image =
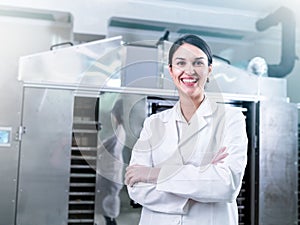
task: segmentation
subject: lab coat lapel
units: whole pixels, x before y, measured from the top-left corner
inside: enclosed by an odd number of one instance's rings
[[[165,123],[166,128],[166,132],[168,132],[168,135],[166,135],[165,143],[167,144],[166,149],[163,150],[168,152],[168,151],[172,152],[171,156],[165,160],[161,162],[161,165],[182,165],[182,158],[178,150],[178,134],[176,125],[176,121],[178,118],[177,112],[178,102],[174,107],[171,115],[169,114],[165,115],[162,119],[163,123]]]
[[[181,165],[185,163],[193,154],[193,152],[198,143],[197,144],[198,139],[196,135],[204,128],[208,125],[206,118],[212,115],[216,108],[216,105],[212,104],[207,98],[203,103],[202,108],[198,110],[191,120],[189,125],[186,124],[183,128],[182,132],[182,136],[179,141],[177,146],[177,150],[173,154],[168,160],[164,162],[165,164],[176,165]],[[176,120],[178,118],[176,107],[179,107],[179,104],[174,108],[172,116],[168,118],[164,118],[163,121],[167,123],[168,132],[170,132],[168,136],[174,138],[173,141],[177,140],[178,141],[177,137],[177,133]]]
[[[206,118],[210,117],[215,111],[217,107],[216,103],[205,97],[205,99],[198,109],[197,110],[191,119],[190,124],[183,131],[181,140],[179,144],[180,147],[182,145],[195,135],[203,129],[207,124]]]
[[[199,146],[206,146],[207,137],[211,135],[209,128],[205,129],[209,122],[212,116],[216,109],[216,103],[210,102],[207,98],[196,112],[192,118],[189,125],[185,124],[182,131],[182,137],[178,148],[182,158],[183,164],[189,161],[194,157],[197,150]]]
[[[191,122],[189,125],[185,126],[182,132],[182,136],[180,142],[179,141],[179,146],[181,146],[187,142],[188,141],[202,129],[207,125],[207,123],[204,117],[195,115],[191,121]]]

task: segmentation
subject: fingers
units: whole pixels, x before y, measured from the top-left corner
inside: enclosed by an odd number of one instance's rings
[[[158,178],[158,175],[160,171],[160,168],[155,168],[146,166],[138,165],[131,165],[126,168],[125,179],[125,184],[131,186],[132,186],[136,183],[140,182],[151,183],[156,183]]]
[[[145,181],[144,180],[143,176],[143,172],[142,170],[146,167],[139,165],[131,165],[126,168],[125,179],[125,184],[131,187],[136,183]]]
[[[222,147],[217,153],[213,159],[211,163],[214,164],[221,163],[225,162],[223,161],[229,154],[224,151],[226,151],[226,147]]]
[[[218,153],[222,153],[225,152],[226,148],[227,147],[222,147],[219,151]]]
[[[214,161],[213,159],[212,164],[223,163],[224,162],[223,159],[224,159],[230,154],[226,153],[222,153],[224,154],[221,154],[214,158]]]
[[[134,175],[135,169],[134,171],[134,166],[130,166],[126,168],[125,179],[125,184],[131,187],[138,181],[136,180]]]

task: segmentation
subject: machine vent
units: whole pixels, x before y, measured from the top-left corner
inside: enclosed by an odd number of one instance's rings
[[[96,170],[97,145],[98,121],[98,115],[95,114],[95,108],[99,103],[98,98],[80,97],[75,97],[74,105],[73,126],[73,140],[71,150],[71,164],[69,194],[68,225],[76,225],[80,224],[89,225],[94,225],[95,194]]]

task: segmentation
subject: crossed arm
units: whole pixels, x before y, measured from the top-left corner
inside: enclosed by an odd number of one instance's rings
[[[224,142],[225,147],[221,147],[217,152],[209,164],[203,168],[191,164],[179,165],[164,165],[160,167],[152,167],[149,161],[150,157],[138,152],[133,151],[131,164],[126,170],[125,179],[125,183],[128,187],[129,194],[132,199],[151,210],[156,211],[170,213],[185,213],[187,204],[190,199],[199,202],[230,202],[234,201],[239,191],[241,184],[247,159],[247,139],[245,129],[245,121],[240,117],[232,119],[232,124],[230,125],[231,133]]]
[[[159,167],[152,167],[136,164],[129,166],[126,168],[125,179],[125,184],[130,186],[131,188],[135,184],[141,182],[148,183],[152,183],[156,184],[161,168]],[[223,163],[225,158],[229,155],[226,151],[226,147],[222,147],[216,154],[211,162],[212,165],[216,165],[219,163]]]

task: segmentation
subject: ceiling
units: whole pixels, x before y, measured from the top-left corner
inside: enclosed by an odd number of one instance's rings
[[[299,0],[254,0],[250,1],[230,0],[185,0],[184,2],[180,0],[152,0],[150,3],[146,0],[131,0],[130,2],[138,3],[143,6],[144,4],[151,4],[158,8],[161,7],[166,14],[170,12],[171,8],[173,12],[169,14],[178,20],[174,23],[159,21],[152,21],[113,17],[110,21],[109,27],[117,27],[121,28],[124,36],[125,30],[127,28],[147,31],[155,32],[159,32],[160,36],[165,30],[175,33],[195,33],[204,36],[229,39],[235,40],[250,39],[253,37],[253,32],[255,32],[255,38],[262,38],[256,34],[257,30],[252,30],[252,22],[250,25],[247,23],[242,25],[243,29],[233,29],[234,25],[226,28],[219,25],[216,32],[212,23],[221,23],[222,20],[225,25],[233,24],[231,20],[236,20],[244,21],[243,16],[247,15],[250,18],[262,18],[274,12],[282,6],[284,6],[292,10],[300,9],[300,4]],[[181,11],[191,12],[187,15],[191,18],[199,13],[202,15],[201,24],[196,26],[189,20],[185,21],[181,20],[179,15]],[[207,18],[208,14],[202,14],[206,12],[212,12],[211,15],[214,15],[217,11],[222,13],[217,14],[221,17],[217,18],[214,16]],[[281,37],[277,33],[281,31],[278,27],[274,36],[269,30],[268,36]],[[300,15],[297,10],[294,14],[296,18],[298,24],[300,24]],[[230,15],[227,16],[220,20],[222,15]],[[237,22],[236,24],[241,24],[244,22]],[[182,29],[182,24],[184,24],[184,29]],[[134,35],[135,37],[139,35],[139,33]],[[204,19],[209,22],[203,22]],[[193,9],[200,9],[198,11]]]
[[[152,0],[152,2],[158,2],[162,4],[173,4],[178,5],[183,7],[192,7],[196,5],[201,6],[224,8],[234,10],[236,9],[239,10],[251,11],[256,13],[269,14],[277,9],[282,6],[288,7],[290,9],[295,12],[295,16],[297,21],[299,21],[298,24],[300,24],[300,14],[299,15],[300,7],[300,0],[253,0],[249,1],[241,0],[184,0],[186,1],[178,0]]]
[[[255,11],[262,11],[269,12],[276,9],[277,8],[284,5],[293,9],[298,6],[300,9],[300,4],[298,0],[255,0],[247,1],[241,0],[243,1],[235,0],[211,0],[207,1],[199,0],[185,0],[184,3],[180,0],[157,0],[160,2],[165,2],[170,3],[170,2],[178,4],[182,4],[188,5],[186,4],[197,5],[205,5],[213,7],[218,7],[234,9],[246,10]]]

